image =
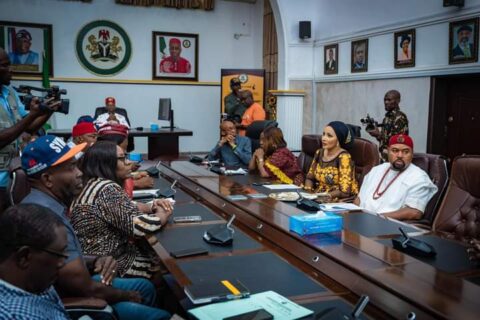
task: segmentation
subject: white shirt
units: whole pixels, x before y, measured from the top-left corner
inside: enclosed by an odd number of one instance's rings
[[[428,202],[437,191],[437,187],[433,183],[425,171],[411,163],[378,199],[373,199],[373,195],[385,172],[390,168],[391,164],[387,162],[373,168],[365,177],[362,184],[359,195],[361,207],[377,213],[383,213],[395,211],[408,206],[408,207],[416,209],[423,213]],[[389,170],[378,190],[380,193],[384,191],[386,187],[400,172],[393,170]]]
[[[112,121],[107,121],[110,115],[109,113],[104,113],[100,115],[99,115],[95,121],[93,122],[100,127],[106,124],[111,122]],[[122,125],[126,126],[127,128],[131,128],[130,127],[125,117],[124,116],[117,113],[115,113],[115,116],[118,121],[114,121],[112,122],[117,122]]]

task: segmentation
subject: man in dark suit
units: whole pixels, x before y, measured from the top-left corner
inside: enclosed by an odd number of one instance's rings
[[[465,59],[472,58],[474,54],[474,47],[471,42],[472,28],[468,25],[464,25],[459,27],[457,31],[457,45],[453,48],[452,55],[453,59]]]
[[[334,58],[334,54],[333,49],[329,49],[328,52],[328,60],[325,65],[325,71],[332,72],[334,72],[336,69],[336,61]]]

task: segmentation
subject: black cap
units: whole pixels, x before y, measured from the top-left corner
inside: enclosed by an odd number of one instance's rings
[[[240,79],[235,77],[230,80],[230,85],[231,87],[235,85],[241,85],[241,81],[239,80]]]

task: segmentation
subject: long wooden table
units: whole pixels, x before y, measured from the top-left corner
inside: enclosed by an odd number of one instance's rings
[[[429,241],[437,242],[438,260],[426,261],[409,256],[392,248],[388,240],[397,235],[398,223],[378,216],[360,212],[344,212],[345,228],[333,239],[326,239],[320,235],[302,237],[289,231],[289,217],[301,213],[294,206],[271,199],[251,199],[240,201],[229,201],[225,196],[251,192],[252,184],[260,179],[255,176],[233,177],[220,176],[192,163],[181,161],[160,165],[161,176],[171,181],[177,179],[182,194],[190,195],[192,201],[191,205],[200,203],[225,219],[236,214],[235,226],[259,243],[261,247],[245,248],[223,252],[215,252],[207,256],[182,259],[171,258],[161,236],[152,240],[153,246],[181,288],[189,283],[198,276],[185,271],[184,261],[200,261],[227,256],[243,255],[264,252],[273,252],[326,289],[317,293],[297,294],[288,297],[300,303],[316,303],[328,301],[335,297],[352,303],[361,295],[367,294],[372,301],[368,313],[374,318],[390,318],[403,319],[413,311],[418,319],[479,319],[480,305],[477,301],[480,294],[480,287],[468,278],[478,279],[480,272],[475,266],[466,262],[462,245],[431,235]],[[169,225],[163,231],[166,235],[170,230],[186,227]],[[196,209],[184,210],[184,215],[194,215]],[[216,219],[210,221],[201,222],[207,225],[221,223]],[[411,235],[421,234],[413,227],[408,230]]]
[[[189,130],[175,128],[172,130],[164,128],[153,131],[148,128],[141,129],[143,130],[133,129],[129,129],[129,136],[134,137],[147,137],[148,141],[148,159],[152,160],[160,156],[167,156],[173,158],[177,158],[179,154],[179,136],[192,136],[193,132]],[[48,131],[48,134],[59,136],[68,139],[71,135],[71,130],[65,129],[53,129]]]

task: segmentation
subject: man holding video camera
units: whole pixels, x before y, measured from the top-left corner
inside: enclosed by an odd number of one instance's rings
[[[6,190],[9,178],[8,168],[12,158],[18,156],[19,150],[19,138],[23,132],[33,133],[39,130],[48,119],[56,108],[60,105],[60,101],[54,101],[50,99],[45,100],[46,106],[45,110],[41,110],[39,101],[36,97],[29,102],[30,112],[26,111],[24,106],[15,90],[9,85],[12,77],[10,66],[10,59],[4,49],[0,47],[0,145],[0,213],[8,206],[8,198]]]
[[[396,90],[390,90],[385,94],[384,103],[386,113],[381,125],[381,130],[376,126],[372,129],[367,131],[370,135],[376,138],[379,142],[379,151],[382,158],[385,162],[388,162],[388,143],[390,138],[395,135],[400,134],[408,135],[409,132],[407,116],[400,109],[399,104],[401,97],[400,93]]]

